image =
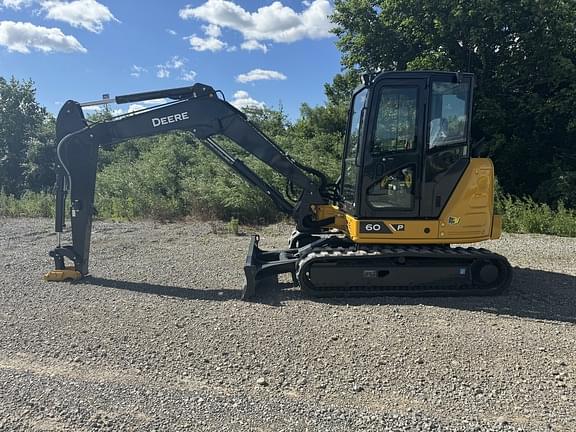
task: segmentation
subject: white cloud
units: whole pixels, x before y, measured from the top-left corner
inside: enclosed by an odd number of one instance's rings
[[[196,18],[217,26],[229,28],[240,32],[246,40],[255,40],[259,41],[266,40],[288,43],[307,38],[316,39],[330,37],[331,24],[328,17],[332,14],[332,7],[329,0],[314,0],[300,13],[295,12],[292,8],[285,6],[279,1],[275,1],[271,4],[260,8],[255,12],[249,12],[232,1],[228,0],[208,0],[203,4],[197,7],[187,6],[178,12],[182,19]]]
[[[158,69],[157,76],[161,78],[166,78],[170,76],[170,70],[179,69],[183,67],[186,61],[187,60],[178,56],[174,56],[164,63],[156,66]]]
[[[201,52],[204,51],[209,51],[216,52],[221,50],[227,47],[227,43],[213,37],[203,38],[193,35],[187,38],[193,50]]]
[[[152,99],[144,101],[140,101],[139,103],[143,105],[159,105],[168,103],[170,100],[166,98],[160,98],[156,99]]]
[[[182,72],[179,79],[185,81],[194,81],[197,75],[196,71],[190,70],[188,71],[182,71]]]
[[[88,106],[82,107],[83,112],[84,111],[93,112],[99,112],[103,110],[102,106],[98,105],[91,105],[93,106]]]
[[[50,28],[34,25],[29,23],[6,21],[0,21],[0,45],[7,47],[9,51],[13,51],[27,54],[34,50],[45,52],[64,52],[68,53],[75,52],[88,52],[77,39],[70,35],[66,35],[58,28]]]
[[[158,68],[156,76],[162,79],[171,77],[170,76],[170,70],[168,70],[165,66],[161,65],[158,65],[157,68]]]
[[[243,42],[241,45],[241,49],[244,50],[250,51],[259,50],[264,51],[262,52],[267,53],[268,49],[266,45],[255,40],[250,40]]]
[[[166,29],[166,32],[173,36],[176,36],[177,34],[177,32],[171,29]]]
[[[202,28],[207,36],[214,38],[216,38],[220,37],[222,33],[220,28],[218,25],[210,24],[206,26],[203,25]]]
[[[106,6],[94,0],[76,0],[69,2],[64,2],[60,0],[44,0],[40,2],[42,8],[46,13],[46,18],[66,22],[74,27],[83,28],[91,32],[100,33],[103,29],[104,23],[111,21],[118,21]]]
[[[128,115],[140,110],[141,110],[155,106],[165,104],[172,101],[167,98],[160,98],[158,99],[153,99],[139,102],[134,104],[130,104],[126,110],[112,103],[111,101],[112,109],[108,108],[112,116],[115,117],[121,115]],[[90,114],[98,113],[104,110],[104,105],[95,105],[93,106],[88,106],[81,108]]]
[[[3,8],[10,8],[16,10],[20,9],[23,7],[29,6],[32,2],[34,0],[0,0],[0,7]]]
[[[133,77],[138,78],[143,74],[141,73],[146,73],[149,71],[145,68],[140,66],[134,65],[132,65],[130,75]]]
[[[246,108],[255,108],[262,109],[266,106],[264,102],[261,102],[254,99],[245,91],[240,90],[234,93],[233,99],[230,103],[239,109]]]
[[[184,69],[187,59],[177,56],[172,56],[168,61],[163,64],[157,65],[157,71],[156,76],[159,78],[169,78],[172,71],[180,71],[180,77],[179,79],[187,81],[193,81],[197,73],[191,70],[188,71]]]
[[[236,78],[237,82],[246,83],[261,80],[286,80],[287,76],[277,71],[260,69],[254,69],[247,73],[238,75]]]
[[[138,104],[131,104],[126,111],[122,108],[116,108],[112,109],[108,108],[110,114],[114,117],[122,115],[123,116],[132,113],[137,110],[145,108],[145,106]],[[90,106],[82,107],[82,110],[86,112],[88,116],[104,112],[104,106],[99,105],[97,106]]]
[[[186,60],[178,56],[173,56],[172,58],[165,63],[165,67],[171,69],[179,69],[183,67],[185,63]]]
[[[129,113],[142,110],[147,108],[147,106],[142,104],[130,104],[127,111]]]
[[[217,25],[211,23],[207,25],[202,25],[202,28],[206,37],[202,38],[194,34],[188,37],[184,38],[188,40],[193,50],[201,52],[206,51],[216,52],[225,49],[229,45],[218,38],[222,35],[221,28]],[[227,51],[235,50],[235,47],[229,47]]]

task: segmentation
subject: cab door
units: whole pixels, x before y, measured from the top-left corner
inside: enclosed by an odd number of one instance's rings
[[[345,144],[340,183],[343,208],[350,214],[357,216],[359,212],[360,197],[358,193],[358,179],[361,174],[361,157],[362,153],[361,146],[364,133],[367,109],[367,105],[369,98],[368,88],[362,88],[354,94],[349,115],[347,136]]]
[[[469,74],[461,75],[458,80],[453,76],[442,74],[433,74],[431,79],[428,114],[426,147],[424,151],[425,158],[421,199],[420,216],[428,218],[438,218],[449,200],[461,177],[469,164],[470,154],[470,125],[473,84],[473,76]]]
[[[364,168],[362,178],[361,214],[363,218],[381,218],[392,219],[418,217],[420,210],[420,195],[422,183],[422,162],[424,143],[424,118],[426,110],[426,78],[412,78],[399,80],[385,79],[375,88],[370,101],[370,114],[367,127],[364,154]]]

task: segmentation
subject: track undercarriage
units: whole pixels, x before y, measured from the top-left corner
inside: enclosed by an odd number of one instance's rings
[[[358,245],[345,238],[335,235],[309,236],[305,245],[280,251],[263,251],[258,247],[259,237],[253,236],[245,267],[246,284],[243,294],[244,299],[252,298],[260,282],[282,273],[291,273],[294,281],[306,294],[315,297],[380,296],[450,296],[495,295],[505,290],[511,282],[512,270],[506,258],[485,249],[454,247],[443,245],[400,245]],[[296,247],[298,242],[291,241]]]

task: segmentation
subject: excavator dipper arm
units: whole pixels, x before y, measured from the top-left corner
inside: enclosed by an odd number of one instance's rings
[[[325,192],[326,180],[323,175],[296,162],[246,119],[246,115],[218,96],[216,91],[208,85],[197,84],[191,87],[121,96],[114,99],[118,104],[162,98],[168,98],[174,100],[161,106],[136,112],[112,120],[89,124],[84,118],[82,107],[88,105],[69,100],[62,108],[57,119],[58,158],[59,162],[56,187],[56,224],[55,229],[58,234],[58,245],[50,254],[55,260],[55,270],[47,275],[48,280],[77,279],[89,273],[88,269],[92,218],[95,212],[94,203],[98,150],[100,146],[108,147],[131,138],[150,136],[177,130],[189,131],[226,164],[249,183],[267,194],[279,209],[294,217],[298,231],[315,232],[331,221],[314,221],[311,205],[327,204],[330,200]],[[241,161],[228,153],[215,141],[214,136],[225,136],[285,177],[302,191],[299,201],[294,205],[287,201],[281,193],[262,179]],[[70,192],[72,244],[64,246],[60,245],[60,234],[63,230],[65,218],[65,206],[67,192]],[[66,267],[64,257],[74,261],[74,267]],[[258,248],[254,239],[251,254]]]

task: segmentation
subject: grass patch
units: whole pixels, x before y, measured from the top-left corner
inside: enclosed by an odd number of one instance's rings
[[[54,217],[55,213],[55,200],[53,195],[46,193],[26,192],[19,199],[13,196],[0,193],[0,216],[11,217]]]
[[[503,222],[503,229],[505,232],[518,233],[530,233],[547,234],[568,237],[576,237],[576,211],[566,208],[561,201],[555,210],[546,204],[536,202],[532,199],[528,197],[522,198],[516,198],[509,196],[502,196],[497,201],[497,206],[499,211],[504,215]]]

